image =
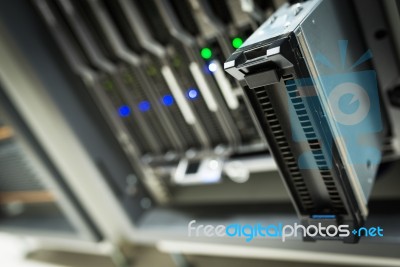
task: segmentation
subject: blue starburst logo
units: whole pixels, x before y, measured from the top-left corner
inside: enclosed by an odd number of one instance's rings
[[[332,164],[331,148],[334,140],[342,140],[345,144],[347,156],[351,164],[361,166],[358,171],[365,177],[370,176],[373,169],[365,170],[366,166],[377,166],[381,159],[381,153],[375,138],[376,133],[382,131],[382,127],[377,80],[375,70],[355,71],[364,63],[372,58],[372,53],[369,49],[353,63],[347,64],[348,40],[339,40],[338,45],[338,55],[341,63],[336,67],[330,59],[321,53],[316,53],[317,66],[321,69],[328,70],[327,75],[286,81],[291,121],[292,137],[295,142],[317,142],[321,147],[321,151],[307,151],[299,157],[298,164],[301,169],[330,169]],[[325,134],[317,129],[331,129],[333,125],[337,131],[332,131],[332,137]],[[301,98],[303,105],[298,104]],[[324,150],[323,161],[321,154]],[[316,79],[320,86],[316,86]],[[317,87],[317,94],[313,91]],[[307,116],[303,116],[306,110]],[[310,128],[311,124],[315,127]]]

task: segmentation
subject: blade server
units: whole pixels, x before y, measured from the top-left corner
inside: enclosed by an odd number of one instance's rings
[[[357,15],[353,3],[342,1],[308,1],[291,5],[287,4],[274,13],[224,64],[226,71],[242,83],[268,140],[271,151],[275,158],[299,216],[305,225],[349,224],[352,229],[362,226],[368,214],[367,203],[379,165],[386,150],[386,143],[391,137],[389,121],[385,107],[381,106],[383,88],[378,92],[378,78],[382,84],[382,76],[378,77],[371,59],[373,54],[365,44],[358,24],[354,22]],[[329,236],[325,234],[312,237],[306,239],[341,239],[339,235]],[[357,236],[344,237],[344,242],[357,242]],[[358,100],[357,110],[345,110]],[[343,100],[349,93],[352,98],[348,103]],[[376,57],[381,57],[377,51]]]

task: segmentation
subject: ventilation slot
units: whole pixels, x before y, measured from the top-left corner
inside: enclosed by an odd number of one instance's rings
[[[42,191],[47,189],[44,186],[41,182],[37,173],[29,159],[25,156],[24,152],[18,143],[14,142],[2,142],[0,145],[0,192],[11,192],[34,191]]]
[[[317,140],[317,135],[312,124],[309,116],[294,80],[289,80],[285,82],[288,94],[296,113],[299,118],[301,126],[304,132],[316,163],[327,190],[333,207],[336,213],[345,213],[345,208],[333,179],[333,178],[326,159],[323,153],[321,145],[318,139]]]
[[[258,100],[259,104],[262,109],[269,128],[270,128],[274,136],[275,141],[282,156],[288,170],[290,174],[295,188],[298,196],[302,204],[305,211],[311,212],[315,209],[315,205],[308,190],[304,180],[301,174],[295,158],[289,146],[286,138],[283,132],[266,90],[261,87],[255,89],[256,96]]]

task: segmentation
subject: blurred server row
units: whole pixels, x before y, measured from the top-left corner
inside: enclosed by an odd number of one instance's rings
[[[238,1],[181,1],[169,0],[135,1],[126,0],[116,1],[86,1],[64,0],[56,1],[36,0],[35,4],[60,50],[74,73],[79,76],[131,161],[142,174],[138,178],[145,181],[155,198],[161,202],[168,201],[169,186],[203,184],[219,182],[224,174],[230,172],[233,179],[245,180],[248,174],[239,175],[225,167],[233,156],[236,161],[257,155],[265,158],[268,154],[266,143],[262,138],[257,124],[238,83],[223,72],[223,62],[257,27],[262,19],[274,10],[274,3],[266,1],[261,4]],[[257,171],[264,166],[256,166]],[[267,164],[264,169],[272,168]]]
[[[3,109],[9,114],[12,108],[26,127],[19,132],[33,137],[24,143],[30,147],[36,137],[35,149],[40,150],[44,162],[20,147],[9,135],[13,126],[2,126],[1,161],[3,167],[0,174],[2,217],[5,224],[21,222],[21,226],[36,232],[36,226],[49,233],[53,226],[60,230],[84,232],[84,238],[100,238],[90,218],[102,227],[109,228],[110,223],[99,219],[107,216],[105,212],[115,209],[102,207],[98,201],[111,202],[101,190],[117,201],[128,221],[138,223],[146,212],[158,207],[170,207],[177,209],[195,204],[194,209],[202,210],[204,206],[264,202],[274,198],[287,200],[283,190],[270,189],[273,194],[266,194],[262,188],[268,186],[269,181],[258,174],[268,172],[274,181],[278,178],[275,165],[245,95],[237,82],[225,74],[222,66],[227,57],[280,5],[280,1],[153,0],[149,1],[123,0],[117,1],[95,0],[34,0],[9,3],[3,5],[1,19],[4,57],[10,57],[8,62],[3,60],[2,76],[4,99],[11,99]],[[27,162],[25,158],[37,160],[44,173],[44,181]],[[89,161],[79,160],[79,149],[89,156]],[[95,180],[90,180],[84,170],[94,167],[89,173]],[[15,60],[14,53],[21,53],[23,60]],[[49,219],[49,223],[39,223],[43,216]],[[56,131],[45,131],[46,127],[54,127]],[[62,197],[55,196],[52,185]],[[37,78],[42,85],[34,85]],[[260,184],[249,178],[254,176]],[[71,140],[77,140],[75,148]]]

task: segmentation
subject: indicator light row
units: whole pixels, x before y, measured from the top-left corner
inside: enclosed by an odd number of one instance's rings
[[[131,108],[127,105],[123,105],[118,108],[118,113],[120,117],[127,117],[132,113]],[[202,58],[207,60],[213,58],[213,52],[209,47],[205,47],[201,49],[200,54]],[[174,99],[172,95],[164,95],[161,100],[162,104],[166,106],[170,106],[174,104]],[[141,112],[145,112],[151,109],[151,105],[149,101],[146,100],[139,103],[138,107]],[[187,92],[187,97],[192,100],[196,99],[199,95],[198,89],[193,88],[189,88]],[[236,37],[231,40],[231,44],[233,48],[238,49],[243,43],[243,39],[239,37]],[[218,67],[216,63],[210,62],[207,66],[208,71],[212,73],[216,71]],[[150,71],[149,75],[154,74],[154,71]]]
[[[208,47],[205,47],[200,50],[200,54],[203,59],[210,59],[213,55],[213,54],[212,50]],[[232,39],[231,43],[232,47],[236,49],[240,48],[240,47],[243,43],[243,39],[239,37],[236,37]]]
[[[204,47],[200,50],[200,54],[202,58],[206,60],[210,60],[213,56],[213,51],[208,47]],[[234,37],[236,38],[233,38],[231,43],[233,48],[238,49],[243,43],[243,39],[239,37]],[[207,71],[205,72],[214,73],[217,69],[218,67],[216,63],[211,61],[207,63]]]
[[[118,109],[118,113],[120,117],[128,117],[131,113],[132,112],[131,108],[127,105],[121,105]],[[145,112],[151,109],[151,104],[149,101],[145,100],[138,103],[138,108],[141,112]],[[164,95],[161,100],[162,104],[166,106],[170,106],[174,104],[174,97],[171,95]],[[189,88],[187,91],[187,98],[191,100],[198,98],[199,94],[198,90],[195,88]]]

